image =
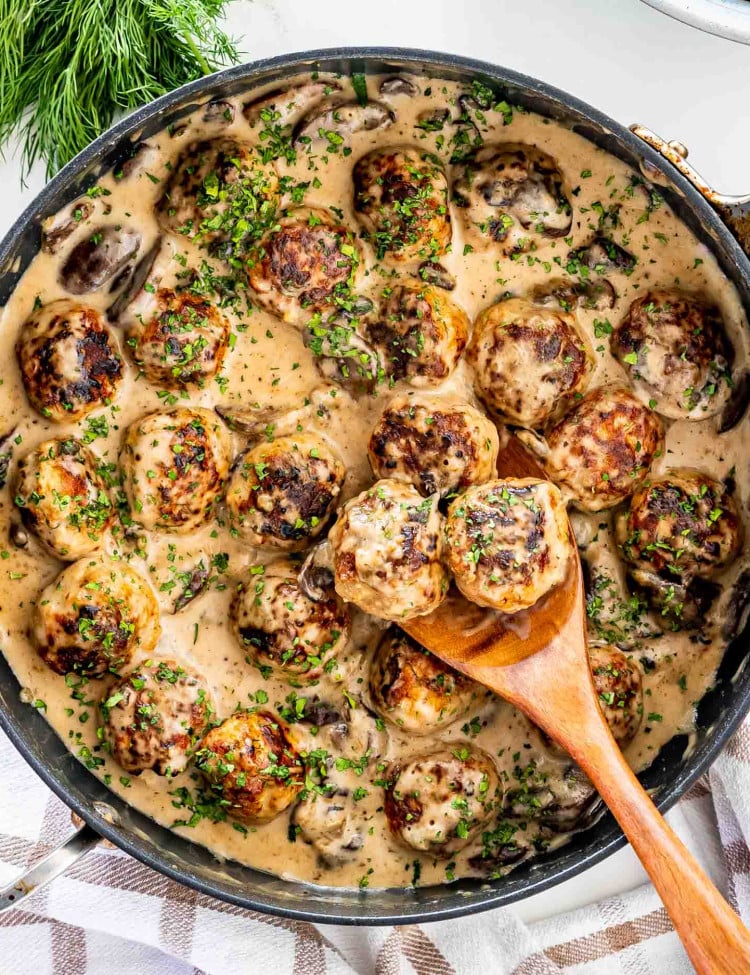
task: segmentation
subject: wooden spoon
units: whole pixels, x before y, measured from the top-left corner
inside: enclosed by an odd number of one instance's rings
[[[488,612],[452,594],[434,613],[399,624],[409,635],[457,670],[482,683],[523,711],[527,716],[568,751],[594,785],[621,826],[660,895],[698,975],[739,975],[750,970],[750,934],[685,846],[661,816],[622,755],[599,706],[588,661],[585,601],[580,558],[576,550],[566,580],[529,610],[510,616]],[[501,477],[545,477],[538,463],[514,435],[506,434],[497,467]]]

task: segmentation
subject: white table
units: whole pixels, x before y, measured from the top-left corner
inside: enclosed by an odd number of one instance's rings
[[[238,0],[229,8],[230,31],[243,39],[241,48],[249,59],[316,48],[359,45],[410,46],[471,56],[504,65],[540,78],[587,101],[626,125],[639,120],[666,138],[678,138],[690,148],[693,165],[717,188],[728,193],[750,193],[750,47],[713,37],[669,19],[636,0],[386,0],[254,0]],[[575,879],[517,905],[520,916],[531,921],[587,904],[606,896],[630,889],[646,879],[629,847]],[[12,157],[0,163],[0,232],[5,230],[43,185],[43,168],[38,166],[23,189],[19,184],[19,163]]]

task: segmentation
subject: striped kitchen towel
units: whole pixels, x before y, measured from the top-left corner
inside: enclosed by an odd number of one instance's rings
[[[101,847],[89,853],[62,877],[24,901],[22,906],[0,917],[0,975],[286,975],[540,975],[690,975],[692,970],[657,896],[649,885],[579,910],[530,925],[523,924],[511,908],[429,925],[385,928],[318,926],[266,916],[220,903],[170,881],[117,850]],[[725,893],[747,922],[750,914],[750,723],[745,723],[710,771],[670,813],[670,821],[690,847],[723,881]],[[0,883],[6,883],[60,842],[71,830],[70,811],[45,787],[0,732],[0,774],[3,787],[0,803]]]

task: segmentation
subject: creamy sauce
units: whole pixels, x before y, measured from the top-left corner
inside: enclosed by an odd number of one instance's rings
[[[649,287],[681,286],[706,293],[719,306],[736,353],[736,367],[747,361],[747,326],[738,296],[709,253],[663,203],[652,209],[645,191],[629,189],[633,173],[622,163],[555,122],[517,110],[507,126],[502,111],[487,111],[484,138],[532,143],[554,156],[573,192],[574,218],[568,241],[550,239],[533,255],[513,261],[495,251],[465,250],[460,220],[454,218],[452,250],[440,260],[458,282],[451,297],[472,318],[505,292],[524,295],[551,276],[565,276],[553,260],[586,243],[597,223],[597,203],[621,202],[622,229],[638,262],[632,274],[611,273],[618,303],[608,312],[580,309],[577,316],[597,353],[591,387],[627,379],[594,322],[606,318],[616,325],[638,293]],[[331,780],[363,796],[356,803],[364,828],[364,845],[347,862],[325,866],[302,839],[290,844],[288,811],[269,824],[243,831],[203,818],[175,830],[221,858],[230,858],[282,876],[324,885],[377,887],[437,883],[476,872],[467,861],[481,849],[481,837],[448,863],[398,847],[388,830],[382,809],[387,763],[426,751],[432,738],[402,734],[391,725],[379,731],[368,705],[368,664],[384,625],[355,612],[353,634],[335,669],[317,687],[296,689],[300,697],[318,695],[350,715],[349,736],[334,738],[329,725],[312,734],[310,724],[292,723],[289,735],[302,753],[321,747],[354,762],[354,767],[331,770]],[[283,708],[294,688],[248,664],[227,623],[231,596],[252,565],[272,559],[269,550],[250,549],[216,520],[187,537],[145,532],[135,545],[107,536],[103,549],[127,560],[150,579],[161,605],[163,633],[156,653],[179,661],[207,677],[220,720],[267,697],[269,708]],[[189,769],[171,780],[148,772],[128,777],[97,744],[97,700],[107,696],[110,678],[75,687],[46,667],[29,643],[27,628],[36,596],[63,568],[32,539],[25,550],[7,542],[15,512],[11,493],[13,465],[9,484],[0,493],[0,643],[31,704],[35,702],[76,756],[100,756],[104,763],[94,770],[118,795],[167,827],[191,818],[191,810],[178,807],[177,789],[195,790],[198,776]],[[644,674],[644,718],[625,754],[635,769],[643,769],[676,733],[692,734],[695,704],[711,685],[725,646],[719,631],[732,583],[742,567],[740,559],[722,574],[723,590],[698,643],[685,633],[665,634],[645,617],[645,637],[634,636],[631,624],[622,624],[620,646],[648,664]],[[226,382],[175,394],[178,404],[205,407],[296,409],[322,380],[297,328],[256,309],[240,314],[227,310],[236,339],[223,365]],[[153,137],[146,155],[122,180],[106,175],[100,185],[112,193],[91,200],[93,212],[61,247],[63,256],[96,225],[126,225],[140,230],[144,253],[160,234],[153,211],[178,152],[196,138],[226,133],[255,142],[237,97],[234,122],[203,122],[200,111],[177,132]],[[420,113],[451,103],[461,91],[453,83],[432,82],[432,93],[390,99],[397,119],[389,128],[357,133],[346,141],[352,154],[302,155],[284,173],[308,184],[304,205],[341,208],[344,223],[356,228],[351,181],[352,163],[376,145],[415,144],[449,158],[438,134],[413,127]],[[85,435],[91,421],[54,425],[32,412],[26,399],[13,348],[20,329],[36,303],[68,296],[58,281],[60,254],[39,253],[4,309],[0,330],[2,432],[15,428],[14,461],[46,438]],[[444,729],[438,737],[448,742],[473,741],[495,758],[505,788],[518,787],[519,770],[535,762],[529,781],[561,782],[571,763],[550,750],[526,718],[493,697],[466,718]],[[666,450],[653,469],[658,473],[670,466],[695,466],[721,480],[734,468],[743,517],[748,496],[748,420],[719,437],[716,420],[667,422]],[[327,422],[310,415],[302,421],[306,430],[318,429],[336,446],[347,468],[342,502],[373,482],[365,450],[371,429],[393,390],[383,383],[372,395],[355,399],[341,391]],[[90,415],[107,421],[90,446],[102,459],[115,464],[123,431],[134,420],[165,405],[159,389],[138,376],[118,328],[126,375],[113,404]],[[620,598],[626,598],[623,570],[610,537],[610,512],[573,517],[585,557],[612,578]],[[161,590],[178,568],[221,553],[229,555],[227,573],[216,573],[208,591],[177,615],[171,612],[175,593]],[[157,264],[163,286],[172,283],[183,266],[169,255],[186,255],[189,266],[198,266],[206,254],[185,238],[166,236]],[[441,390],[475,402],[469,372],[463,361]],[[375,292],[383,283],[385,272],[364,244],[369,269],[364,291]],[[527,847],[540,832],[530,820],[516,823],[516,841]],[[113,299],[105,287],[80,299],[103,312]],[[561,844],[565,833],[542,837],[547,847]],[[244,445],[242,434],[233,433],[235,455]],[[594,618],[591,635],[601,637],[602,622]]]

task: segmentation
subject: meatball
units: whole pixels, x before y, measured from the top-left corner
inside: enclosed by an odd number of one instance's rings
[[[380,355],[386,374],[394,380],[405,379],[416,387],[439,384],[448,377],[455,368],[467,342],[469,322],[465,312],[451,301],[442,290],[415,279],[385,289],[379,312],[371,321],[363,323],[364,337]]]
[[[460,590],[466,598],[481,606],[511,613],[530,607],[565,578],[573,546],[563,499],[558,489],[549,482],[529,478],[497,480],[471,488],[452,502],[447,513],[445,528],[446,561]]]
[[[330,866],[338,864],[350,859],[362,848],[364,841],[363,828],[358,824],[357,810],[351,795],[348,791],[339,789],[331,795],[311,793],[296,805],[292,814],[292,822],[295,830],[303,841],[315,847],[322,862]]]
[[[475,408],[458,398],[424,394],[411,394],[395,397],[383,412],[370,437],[369,456],[371,467],[376,477],[389,477],[413,483],[424,495],[438,493],[445,495],[488,480],[494,475],[499,449],[498,433],[494,424]]]
[[[558,423],[547,434],[548,453],[545,459],[547,474],[579,508],[588,511],[598,511],[612,507],[630,496],[646,478],[655,457],[659,455],[663,442],[663,428],[658,416],[648,409],[628,390],[621,388],[606,389],[601,387],[590,392]]]
[[[357,161],[353,171],[354,191],[354,206],[367,239],[371,242],[379,259],[387,258],[395,262],[415,261],[435,258],[445,253],[451,243],[451,229],[446,176],[437,158],[432,154],[416,148],[390,146],[371,151]]]
[[[55,422],[75,421],[113,400],[122,377],[122,361],[112,334],[98,311],[62,298],[42,306],[24,323],[15,349],[26,393],[32,406],[43,416]]]
[[[279,220],[261,242],[248,263],[249,281],[258,304],[284,321],[295,322],[305,315],[309,318],[314,311],[334,304],[337,297],[348,298],[359,277],[361,256],[356,239],[350,229],[336,220],[327,211],[310,208],[301,208],[290,212]]]
[[[467,714],[470,709],[485,703],[488,693],[476,683],[453,669],[399,630],[386,632],[376,651],[371,664],[369,679],[370,693],[375,707],[381,715],[406,732],[417,735],[432,734],[436,729],[449,725]]]
[[[42,659],[58,674],[76,673],[91,678],[100,677],[109,671],[115,672],[130,661],[136,651],[147,655],[153,650],[161,633],[158,604],[148,582],[127,564],[107,558],[83,559],[69,566],[39,594],[32,616],[30,635]]]
[[[127,430],[120,455],[120,461],[124,474],[124,486],[133,518],[146,529],[159,529],[184,534],[193,531],[209,519],[215,499],[220,495],[229,470],[229,451],[228,436],[216,415],[208,410],[178,408],[171,411],[153,413],[132,424]]]
[[[345,476],[345,468],[338,456],[323,440],[311,433],[294,436],[279,437],[273,441],[258,444],[241,456],[234,469],[226,491],[226,504],[234,525],[242,538],[254,546],[270,546],[289,551],[300,551],[322,532],[332,513]]]
[[[264,165],[251,146],[233,139],[219,138],[190,144],[176,162],[164,194],[157,206],[157,218],[162,229],[173,234],[185,236],[201,244],[225,244],[235,248],[259,236],[263,229],[272,223],[279,199],[279,181],[272,168]]]
[[[519,787],[509,789],[504,793],[502,803],[504,816],[512,820],[536,821],[546,833],[567,833],[588,828],[600,815],[603,805],[598,794],[586,776],[572,764],[561,778],[549,776],[538,768],[534,760],[523,766],[516,766],[512,777],[521,783]]]
[[[402,845],[422,853],[447,858],[466,847],[489,820],[495,808],[499,787],[496,769],[490,756],[478,748],[459,743],[453,750],[446,747],[396,767],[385,793],[385,812],[391,832]]]
[[[128,332],[127,344],[131,349],[134,360],[149,381],[170,388],[177,388],[192,384],[201,386],[219,372],[229,343],[230,333],[228,322],[215,306],[204,299],[187,293],[176,293],[169,289],[160,289],[155,294],[143,293],[133,327]]]
[[[720,413],[729,399],[732,387],[730,365],[733,354],[719,310],[698,299],[673,291],[650,291],[633,302],[626,316],[611,336],[612,351],[626,370],[637,394],[665,417],[700,420]]]
[[[741,543],[741,523],[737,505],[723,484],[695,470],[673,469],[658,477],[650,478],[633,496],[628,510],[616,519],[616,536],[625,560],[638,569],[657,574],[668,580],[685,584],[697,576],[707,576],[729,563],[738,554]]]
[[[252,581],[243,584],[236,595],[231,612],[235,632],[241,644],[257,664],[277,667],[293,684],[317,682],[337,651],[344,648],[348,639],[351,623],[347,610],[332,591],[324,594],[324,598],[314,602],[300,589],[297,566],[286,558],[265,567],[262,574],[253,576]]]
[[[536,249],[547,239],[566,236],[572,224],[572,209],[562,176],[554,159],[544,151],[529,145],[510,143],[486,144],[474,151],[467,161],[459,166],[453,188],[453,198],[464,225],[467,238],[480,246],[499,245],[500,252],[505,255]]]
[[[642,720],[643,708],[643,697],[641,672],[636,662],[614,646],[608,645],[591,645],[589,649],[589,659],[594,685],[601,709],[615,739],[620,746],[624,747],[634,738]]]
[[[36,533],[50,554],[66,561],[73,561],[94,551],[101,543],[114,518],[114,509],[104,481],[98,471],[98,458],[79,441],[72,438],[65,440],[49,440],[40,444],[19,462],[13,499],[20,510],[25,524]]]
[[[171,659],[150,659],[118,680],[101,704],[106,738],[110,745],[112,757],[128,772],[136,774],[149,769],[160,775],[175,775],[186,767],[198,742],[206,731],[214,711],[204,681]]]
[[[329,534],[334,556],[335,588],[341,597],[374,616],[393,621],[403,620],[430,613],[442,602],[448,590],[449,578],[442,564],[442,518],[437,505],[437,494],[424,499],[414,487],[392,479],[383,479],[348,502],[340,513]]]
[[[594,366],[593,353],[588,341],[583,337],[573,313],[535,305],[523,299],[513,299],[493,304],[478,316],[467,352],[467,361],[474,367],[474,387],[477,395],[491,412],[507,422],[533,428],[543,425],[553,414],[561,412],[568,400],[586,388]]]
[[[288,736],[288,729],[275,714],[267,711],[237,712],[208,732],[195,756],[196,765],[209,782],[212,790],[224,806],[227,815],[240,822],[252,825],[270,821],[290,806],[304,785],[304,771],[298,754]]]

